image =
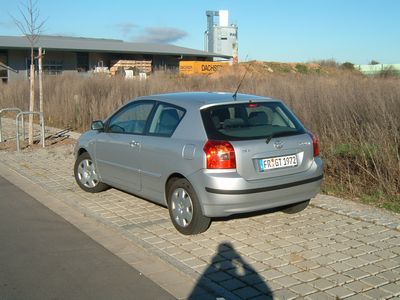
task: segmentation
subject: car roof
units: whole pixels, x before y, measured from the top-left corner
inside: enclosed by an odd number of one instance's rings
[[[242,94],[238,93],[234,99],[233,93],[221,92],[180,92],[178,93],[170,93],[153,95],[138,97],[133,101],[140,100],[152,100],[163,101],[179,106],[186,108],[202,108],[219,104],[223,104],[239,102],[260,101],[280,101],[278,100],[267,97],[258,96],[249,94]]]

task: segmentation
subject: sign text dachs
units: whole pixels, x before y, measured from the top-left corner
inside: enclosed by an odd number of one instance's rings
[[[215,72],[224,67],[223,65],[214,65],[206,64],[208,65],[203,65],[202,64],[201,69],[204,73],[204,71],[211,72]]]
[[[202,61],[180,61],[179,63],[179,67],[180,73],[185,74],[211,74],[216,72],[224,68],[230,64],[228,62],[224,62]]]

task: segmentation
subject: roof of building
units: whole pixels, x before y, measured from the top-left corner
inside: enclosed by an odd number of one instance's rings
[[[53,36],[41,35],[38,39],[35,45],[35,48],[41,47],[45,49],[49,49],[64,51],[86,51],[97,52],[145,54],[178,55],[204,57],[210,57],[231,58],[231,56],[209,52],[167,44],[138,43],[126,42],[122,40],[78,37]],[[25,36],[0,36],[0,49],[23,49],[30,48],[30,44],[28,40]]]

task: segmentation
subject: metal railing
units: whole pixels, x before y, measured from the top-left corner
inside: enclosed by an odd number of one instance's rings
[[[14,112],[21,113],[22,111],[21,109],[17,108],[5,108],[0,110],[0,142],[3,142],[2,129],[1,116],[3,112]]]
[[[17,150],[19,153],[20,149],[20,133],[19,135],[20,124],[19,120],[21,117],[22,121],[22,132],[24,137],[25,135],[24,115],[39,115],[40,120],[41,132],[41,140],[43,148],[45,147],[45,130],[43,113],[41,112],[21,112],[17,114],[16,119],[16,140]]]

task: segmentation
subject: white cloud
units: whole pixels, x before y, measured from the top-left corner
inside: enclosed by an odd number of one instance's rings
[[[138,37],[133,39],[135,42],[152,43],[166,44],[175,42],[187,36],[187,32],[176,28],[168,27],[149,27],[144,29],[144,34]]]

